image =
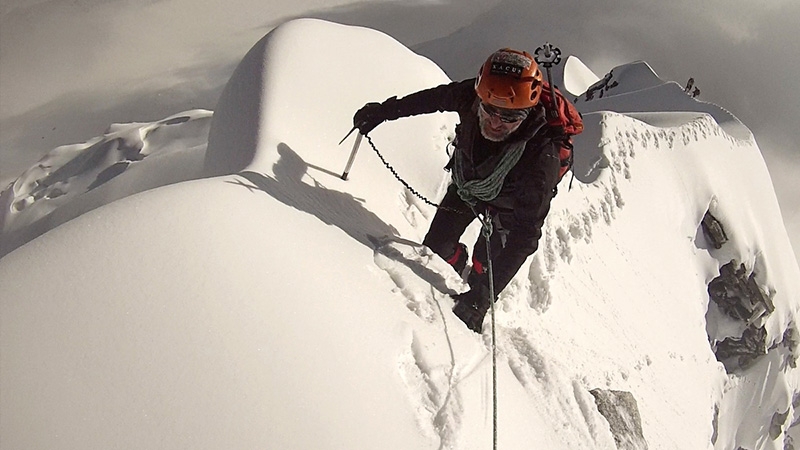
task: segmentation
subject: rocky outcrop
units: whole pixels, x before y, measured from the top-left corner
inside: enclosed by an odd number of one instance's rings
[[[636,400],[630,392],[598,389],[589,391],[594,397],[599,411],[607,420],[617,448],[621,450],[648,450],[648,445],[643,435],[641,420]]]
[[[768,317],[776,311],[773,301],[775,290],[757,281],[769,278],[735,260],[731,260],[720,267],[718,276],[708,284],[709,297],[717,306],[720,313],[735,321],[733,327],[728,319],[723,321],[727,323],[724,333],[715,336],[709,330],[709,339],[717,360],[723,364],[727,373],[741,375],[767,355],[781,357],[781,363],[770,366],[770,370],[786,371],[797,366],[798,334],[795,323],[790,322],[779,339],[769,336],[765,325]],[[800,406],[800,394],[795,393],[792,405],[774,404],[772,419],[761,424],[762,439],[776,441],[782,437],[783,450],[795,449],[794,438],[800,435],[797,431],[798,420],[796,412]],[[707,211],[700,225],[705,238],[711,247],[720,250],[729,239],[721,222]],[[711,444],[718,445],[721,405],[715,405],[712,429]],[[747,450],[740,446],[735,450]],[[718,256],[711,250],[713,256]],[[716,313],[708,317],[715,317]]]
[[[703,233],[706,238],[716,249],[719,249],[729,240],[723,226],[719,220],[708,211],[707,211],[702,220],[701,225]]]
[[[794,421],[785,426],[784,430],[785,434],[784,441],[784,450],[795,450],[796,447],[793,436],[798,436],[800,433],[797,433],[800,423],[800,418],[795,418]],[[800,394],[795,392],[792,402],[792,410],[797,411],[800,407]],[[772,424],[779,422],[781,418],[773,416]],[[791,415],[787,418],[791,420]],[[794,433],[791,431],[794,430]]]
[[[711,300],[715,302],[725,314],[744,323],[746,327],[740,338],[730,337],[716,344],[715,353],[718,360],[723,363],[728,373],[749,367],[760,357],[767,353],[766,343],[767,333],[763,326],[763,319],[773,312],[775,308],[770,297],[757,285],[755,272],[748,273],[746,266],[734,260],[720,267],[720,275],[709,283],[708,292]]]
[[[727,372],[730,373],[749,367],[758,360],[758,358],[767,354],[766,343],[766,338],[767,334],[764,328],[747,327],[740,338],[728,338],[717,344],[715,352],[718,361],[722,362]]]
[[[769,296],[764,293],[755,280],[756,274],[752,271],[748,276],[746,266],[733,260],[720,268],[720,275],[709,283],[708,290],[711,299],[728,315],[733,318],[746,321],[748,326],[756,322],[763,316],[769,315],[775,308]]]

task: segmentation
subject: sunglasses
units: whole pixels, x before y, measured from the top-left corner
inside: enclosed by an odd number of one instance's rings
[[[480,110],[489,117],[496,116],[501,121],[508,124],[520,122],[528,116],[530,110],[524,109],[516,110],[504,109],[498,108],[481,102],[479,106]]]

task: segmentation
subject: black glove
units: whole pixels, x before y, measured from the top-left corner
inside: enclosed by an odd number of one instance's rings
[[[366,135],[381,123],[386,120],[382,113],[383,109],[381,103],[372,102],[365,105],[354,114],[353,121],[354,127],[359,129],[359,130],[362,135]]]
[[[456,304],[453,309],[454,314],[462,320],[468,328],[475,332],[480,334],[482,331],[482,326],[484,318],[490,306],[489,292],[488,287],[484,284],[478,283],[465,293],[455,296]]]

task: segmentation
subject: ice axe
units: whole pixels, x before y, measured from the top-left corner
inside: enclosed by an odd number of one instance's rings
[[[547,41],[544,45],[537,48],[534,53],[534,58],[538,64],[545,67],[551,96],[553,100],[553,109],[547,112],[554,118],[558,118],[558,108],[557,99],[554,86],[552,79],[551,69],[553,65],[558,65],[561,60],[561,50],[548,42]]]
[[[347,180],[348,175],[351,168],[354,162],[356,154],[360,145],[363,135],[359,132],[357,136],[346,166],[341,176],[341,180]],[[353,127],[340,142],[339,145],[340,145],[358,128]]]

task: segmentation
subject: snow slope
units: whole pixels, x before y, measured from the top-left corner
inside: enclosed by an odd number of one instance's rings
[[[19,176],[0,196],[0,230],[3,234],[0,250],[1,256],[47,231],[90,210],[137,192],[202,176],[204,155],[212,112],[203,110],[191,110],[151,123],[114,124],[103,135],[83,144],[69,145],[56,148]]]
[[[359,106],[450,81],[438,67],[377,31],[314,20],[296,20],[278,27],[253,47],[234,73],[215,110],[205,148],[208,112],[194,111],[155,123],[119,127],[80,148],[57,149],[4,193],[2,248],[10,248],[0,262],[0,448],[361,448],[480,449],[492,445],[492,370],[490,333],[472,334],[451,312],[451,295],[467,288],[443,261],[418,246],[435,211],[396,182],[364,141],[348,182],[339,178],[354,138],[337,147]],[[791,338],[800,296],[800,270],[791,252],[763,159],[749,131],[721,108],[696,102],[637,62],[613,70],[620,83],[600,99],[579,102],[588,128],[576,141],[576,179],[571,190],[566,179],[553,203],[539,251],[527,262],[497,302],[499,448],[614,449],[616,437],[590,390],[623,391],[633,395],[641,421],[641,435],[650,449],[782,449],[790,439],[798,381]],[[770,351],[749,368],[728,374],[709,345],[743,332],[708,300],[707,284],[734,258],[757,273],[757,283],[772,294],[775,311],[762,319]],[[381,124],[370,136],[397,171],[422,194],[436,201],[446,185],[446,145],[456,119],[452,114],[437,114]],[[730,241],[716,250],[699,229],[707,209],[724,222]],[[588,86],[597,81],[575,57],[570,59],[564,86]],[[142,129],[173,133],[169,140],[142,138]],[[111,146],[96,158],[88,157],[115,139],[142,144]],[[98,188],[86,190],[107,169]]]

